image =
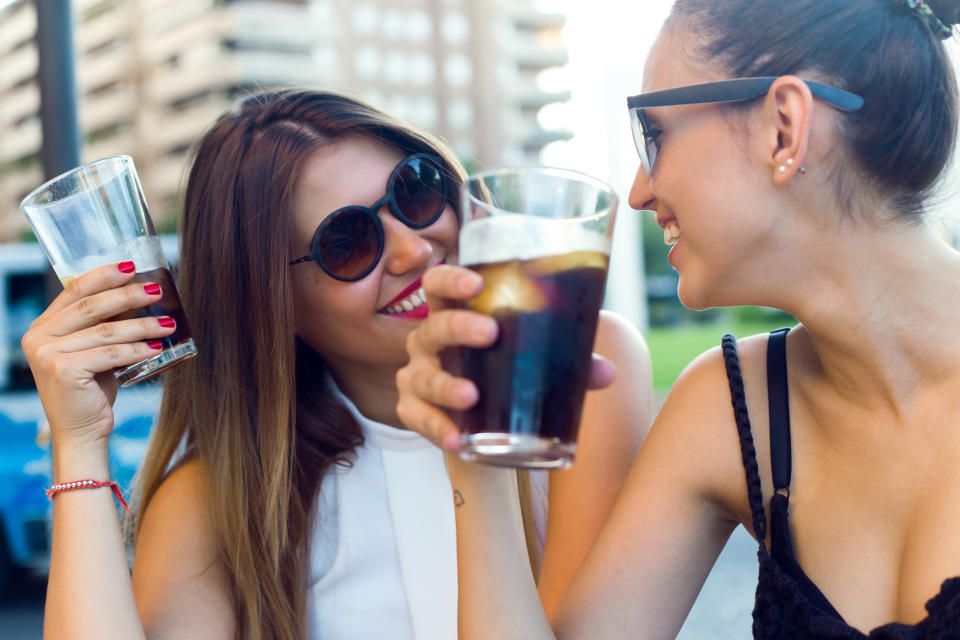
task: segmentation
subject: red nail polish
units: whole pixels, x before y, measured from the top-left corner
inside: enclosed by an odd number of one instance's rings
[[[160,341],[148,341],[147,343],[148,347],[149,347],[154,350],[161,350],[163,347],[163,343]]]
[[[173,327],[177,324],[173,317],[159,317],[158,322],[161,327]]]
[[[155,283],[151,283],[144,286],[144,290],[147,294],[152,295],[157,295],[161,293],[161,286]]]
[[[118,263],[117,267],[121,272],[126,273],[131,273],[135,271],[135,264],[131,261],[125,261]]]

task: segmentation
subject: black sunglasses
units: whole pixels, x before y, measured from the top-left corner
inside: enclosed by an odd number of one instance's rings
[[[662,131],[651,124],[644,111],[644,108],[712,103],[723,103],[747,101],[766,94],[778,76],[733,79],[679,87],[632,96],[627,98],[634,141],[644,170],[647,175],[651,174],[658,153],[658,139]],[[845,111],[855,111],[861,108],[864,102],[860,96],[832,86],[804,80],[812,94],[838,109]]]
[[[394,169],[387,183],[386,195],[369,207],[352,205],[340,208],[326,217],[318,227],[312,239],[310,254],[289,262],[290,266],[313,259],[332,278],[346,282],[362,279],[374,269],[383,254],[385,234],[377,212],[386,204],[392,214],[410,228],[417,229],[425,228],[438,220],[450,200],[451,185],[442,160],[434,155],[419,153],[406,157]]]

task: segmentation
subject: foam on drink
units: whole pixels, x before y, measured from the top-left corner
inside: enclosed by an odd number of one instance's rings
[[[473,221],[465,225],[461,233],[461,263],[481,273],[484,279],[484,288],[480,294],[468,302],[469,309],[490,315],[498,315],[509,312],[538,312],[550,302],[537,281],[541,276],[577,269],[599,269],[606,272],[610,242],[606,236],[580,226],[566,225],[554,220],[518,215],[505,214]]]
[[[572,219],[566,224],[564,220],[517,214],[502,214],[469,221],[460,231],[460,264],[467,265],[530,259],[580,252],[610,253],[610,240],[603,230],[594,231],[584,226],[583,219]]]

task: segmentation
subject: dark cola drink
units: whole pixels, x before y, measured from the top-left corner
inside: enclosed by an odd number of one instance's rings
[[[159,301],[148,306],[123,314],[128,318],[149,316],[153,317],[168,316],[173,317],[176,322],[176,330],[168,336],[154,339],[161,341],[165,349],[173,347],[192,339],[192,334],[173,281],[172,275],[167,268],[158,268],[152,270],[136,273],[129,283],[157,283],[161,288],[161,297]],[[123,319],[119,317],[114,319]]]
[[[161,288],[161,298],[155,303],[111,317],[109,321],[123,320],[148,316],[152,317],[169,316],[175,319],[176,330],[168,336],[150,339],[161,342],[162,347],[156,356],[117,371],[115,375],[122,386],[128,386],[156,376],[172,366],[196,354],[196,348],[190,328],[169,269],[162,267],[136,273],[129,283],[157,283]],[[61,280],[65,287],[73,278],[69,277]]]
[[[499,324],[499,338],[490,349],[461,349],[461,372],[478,386],[480,398],[475,406],[461,415],[464,449],[461,454],[468,459],[506,466],[537,468],[565,468],[572,463],[585,392],[597,322],[604,291],[608,259],[607,254],[594,251],[577,251],[567,254],[466,266],[484,276],[483,293],[468,302],[466,308],[493,316]]]

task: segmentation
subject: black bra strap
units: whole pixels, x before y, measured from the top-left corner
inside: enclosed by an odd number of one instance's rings
[[[740,441],[742,460],[744,466],[750,507],[754,532],[762,548],[765,548],[766,530],[767,526],[764,510],[761,484],[752,434],[745,398],[745,394],[736,345],[736,338],[730,334],[725,334],[722,339],[722,347],[726,372],[730,389],[734,415]]]
[[[786,338],[789,328],[782,328],[772,331],[769,335],[767,351],[767,376],[769,415],[771,465],[775,489],[785,489],[789,493],[792,461],[786,356]]]

